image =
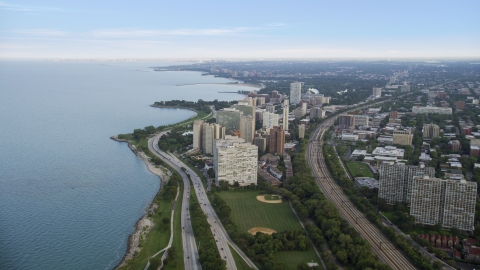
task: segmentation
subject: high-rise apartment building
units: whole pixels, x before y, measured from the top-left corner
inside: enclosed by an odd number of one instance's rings
[[[441,223],[444,228],[457,228],[464,231],[472,232],[474,229],[474,220],[477,189],[477,183],[464,180],[447,180],[425,176],[414,177],[411,202],[410,215],[415,217],[415,223],[428,225],[432,226]]]
[[[323,118],[323,113],[321,108],[319,107],[314,107],[310,109],[310,119],[317,118],[315,117],[322,118]]]
[[[412,189],[414,177],[419,177],[428,176],[432,178],[435,177],[435,168],[431,167],[427,167],[422,163],[418,166],[408,166],[406,167],[406,171],[405,180],[406,190],[404,198],[404,202],[410,204],[411,200],[412,193]]]
[[[423,163],[418,166],[407,166],[401,163],[384,163],[379,166],[379,193],[378,197],[384,199],[387,204],[394,204],[397,202],[405,202],[409,203],[411,199],[412,185],[414,177],[428,175],[426,176],[435,177],[435,169],[432,167],[425,167]]]
[[[438,138],[439,136],[440,128],[438,125],[434,124],[427,124],[423,126],[422,134],[424,139],[429,139]]]
[[[369,119],[368,115],[354,115],[354,122],[356,126],[368,126],[369,124]]]
[[[213,154],[214,149],[214,140],[224,138],[226,134],[225,133],[225,127],[222,126],[218,124],[214,124],[204,123],[201,126],[202,135],[202,139],[201,150],[208,154]]]
[[[276,126],[269,130],[271,131],[270,132],[269,153],[275,154],[277,153],[281,154],[284,152],[285,138],[285,132],[282,127],[283,126]]]
[[[377,98],[381,97],[382,89],[381,87],[374,87],[372,91],[372,95],[376,98]]]
[[[260,137],[255,137],[254,140],[253,144],[257,146],[260,152],[261,151],[262,153],[266,151],[267,141],[266,143],[266,138]]]
[[[344,129],[353,128],[355,125],[355,120],[354,115],[346,114],[342,114],[338,116],[339,122],[339,128]]]
[[[266,107],[266,111],[272,113],[274,113],[275,109],[275,107],[273,105],[269,104],[267,104]]]
[[[384,199],[387,204],[394,204],[397,202],[404,202],[405,180],[405,174],[406,168],[404,164],[400,163],[393,164],[389,163],[384,163],[379,166],[379,170],[378,168],[380,174],[379,179],[379,185],[378,198]]]
[[[201,125],[205,122],[202,120],[195,120],[193,124],[193,148],[197,149],[201,149],[201,142],[202,137]]]
[[[290,102],[292,105],[296,105],[300,102],[301,98],[301,93],[302,83],[300,82],[294,82],[290,84]]]
[[[263,115],[263,127],[266,127],[270,129],[274,127],[279,125],[278,116],[277,114],[268,112],[264,112]]]
[[[252,184],[257,184],[257,171],[258,147],[249,143],[245,143],[243,139],[233,136],[226,135],[225,139],[215,140],[214,157],[214,163],[215,179],[217,186],[220,181],[227,181],[231,186],[237,181],[240,186],[246,186]]]
[[[235,129],[235,130],[239,131],[241,127],[241,120],[243,117],[243,112],[240,111],[236,109],[228,108],[227,108],[217,111],[216,122],[217,123],[225,127],[226,129],[226,133],[229,134]]]
[[[299,127],[299,138],[302,139],[305,137],[305,124],[300,124]]]
[[[393,144],[404,145],[412,145],[413,135],[410,130],[394,130],[393,133]]]
[[[288,126],[289,108],[289,102],[288,100],[284,100],[283,109],[283,129],[287,131],[288,130]]]
[[[220,139],[225,137],[225,127],[218,124],[211,124],[207,123],[202,120],[195,120],[193,126],[193,148],[199,149],[209,154],[213,153],[213,141],[216,139]]]
[[[253,143],[253,141],[255,130],[255,123],[254,119],[255,118],[250,115],[242,117],[241,122],[240,133],[240,137],[244,139],[246,143]]]

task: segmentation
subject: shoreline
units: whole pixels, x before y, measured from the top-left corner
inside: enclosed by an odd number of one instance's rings
[[[123,266],[128,261],[133,258],[133,255],[138,251],[140,251],[139,245],[141,236],[145,236],[153,227],[153,221],[147,215],[158,207],[155,202],[155,198],[159,195],[165,183],[168,181],[169,177],[163,170],[150,163],[146,154],[141,151],[139,151],[127,140],[123,139],[119,139],[117,135],[109,137],[113,140],[119,142],[124,142],[128,143],[128,146],[133,153],[144,162],[150,172],[155,175],[159,177],[160,181],[160,187],[159,189],[150,203],[147,209],[147,213],[141,216],[138,220],[134,225],[135,229],[133,233],[129,235],[127,243],[127,249],[124,255],[117,265],[112,269],[117,269]]]
[[[191,84],[180,84],[175,86],[184,86],[201,85],[226,85],[233,86],[248,87],[261,89],[261,87],[257,85],[252,84],[240,83],[195,83]]]

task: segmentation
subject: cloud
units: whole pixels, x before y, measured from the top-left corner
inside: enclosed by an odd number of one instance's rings
[[[69,34],[68,32],[64,31],[57,30],[53,29],[31,29],[27,30],[21,30],[13,31],[14,33],[30,35],[41,36],[65,36]]]
[[[286,24],[284,23],[272,23],[265,25],[268,27],[277,27],[286,26]]]
[[[217,28],[195,29],[164,29],[142,30],[115,29],[104,29],[94,30],[88,33],[93,36],[99,38],[120,38],[149,37],[172,36],[217,36],[236,33],[244,32],[253,28],[239,27],[237,28]]]
[[[66,10],[64,10],[59,8],[49,7],[39,7],[27,6],[11,4],[4,1],[0,1],[0,9],[6,10],[19,11],[50,11],[61,12]]]

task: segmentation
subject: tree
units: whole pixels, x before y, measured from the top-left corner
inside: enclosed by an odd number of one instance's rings
[[[215,178],[215,173],[213,169],[214,168],[209,168],[207,171],[208,176],[212,178]]]
[[[169,217],[165,217],[162,219],[162,223],[165,224],[169,224],[170,222],[170,218]]]
[[[357,161],[362,162],[364,160],[365,156],[364,155],[360,155],[357,157]]]

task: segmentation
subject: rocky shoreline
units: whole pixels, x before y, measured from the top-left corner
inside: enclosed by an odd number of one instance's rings
[[[135,253],[141,251],[139,245],[141,237],[146,235],[154,225],[153,221],[148,217],[148,213],[153,212],[157,207],[153,199],[149,205],[147,213],[142,216],[135,224],[135,231],[129,236],[127,244],[127,250],[121,261],[117,265],[114,269],[118,269],[121,267],[133,257]],[[142,151],[138,151],[128,140],[123,139],[119,139],[118,136],[113,136],[109,138],[118,142],[124,142],[128,143],[128,146],[136,156],[143,160],[147,166],[149,171],[159,177],[161,182],[160,188],[154,198],[158,196],[162,188],[164,183],[168,181],[169,177],[163,170],[150,163],[148,158]]]

